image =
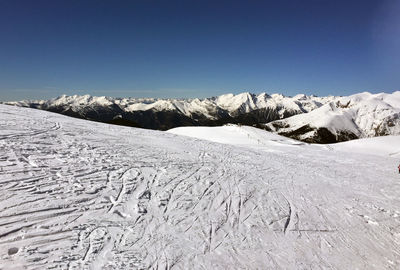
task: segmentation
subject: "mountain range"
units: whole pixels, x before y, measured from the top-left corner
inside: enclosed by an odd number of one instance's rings
[[[203,126],[207,125],[214,126],[229,123],[237,123],[251,125],[266,123],[294,115],[311,111],[334,99],[334,97],[326,97],[322,98],[313,96],[299,95],[292,97],[288,97],[278,94],[269,95],[264,93],[258,95],[246,93],[235,95],[229,94],[203,99],[164,99],[142,98],[123,98],[99,97],[87,95],[80,96],[76,95],[70,96],[65,95],[49,100],[44,100],[9,102],[7,104],[40,109],[89,120],[126,125],[151,129],[166,130],[181,126]]]
[[[173,99],[97,97],[88,95],[61,96],[50,100],[34,100],[11,102],[4,102],[7,104],[40,109],[84,119],[114,124],[152,129],[163,130],[184,126],[217,126],[229,123],[254,126],[305,142],[322,143],[330,143],[360,138],[396,134],[400,134],[399,124],[400,104],[400,91],[389,94],[373,94],[366,92],[346,97],[328,96],[324,97],[310,96],[302,94],[291,97],[278,94],[269,95],[265,93],[258,94],[244,93],[235,95],[229,94],[203,99]]]

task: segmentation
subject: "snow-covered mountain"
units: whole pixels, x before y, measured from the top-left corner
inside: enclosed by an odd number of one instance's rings
[[[246,93],[236,95],[228,94],[217,97],[202,99],[146,99],[124,98],[96,97],[87,95],[81,96],[61,96],[55,99],[34,101],[6,102],[8,104],[41,109],[81,118],[103,122],[164,130],[181,126],[218,125],[229,123],[238,123],[252,125],[264,123],[313,110],[334,99],[334,97],[320,97],[301,95],[288,97],[278,94],[269,95],[265,93],[257,95]]]
[[[0,269],[271,269],[400,269],[400,184],[397,169],[400,148],[394,136],[352,141],[333,146],[306,144],[250,127],[240,126],[182,128],[168,132],[122,127],[78,119],[38,110],[0,105]],[[371,155],[376,148],[387,151],[380,156]],[[202,140],[181,135],[202,136]],[[353,153],[353,145],[357,145],[357,151]],[[334,148],[341,145],[340,152]]]
[[[265,125],[266,129],[288,137],[308,142],[327,143],[331,143],[341,141],[346,141],[352,139],[388,135],[400,135],[400,90],[391,94],[382,93],[378,94],[372,94],[367,92],[345,97],[337,98],[314,110],[308,113],[297,115],[281,120],[274,121]]]
[[[41,109],[85,119],[130,126],[162,130],[183,126],[218,126],[229,123],[247,125],[260,127],[272,132],[306,142],[321,143],[330,143],[344,141],[359,138],[400,134],[400,90],[391,94],[373,94],[366,92],[346,97],[320,97],[301,95],[289,97],[278,94],[269,95],[265,93],[257,95],[246,93],[236,95],[228,94],[216,97],[203,99],[149,99],[119,98],[84,96],[63,96],[50,100],[7,102],[7,104]]]

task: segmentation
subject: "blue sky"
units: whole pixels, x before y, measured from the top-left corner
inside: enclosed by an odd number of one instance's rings
[[[40,0],[30,1],[0,1],[0,100],[13,100],[57,97],[62,94],[90,94],[94,95],[144,97],[208,97],[225,93],[254,92],[278,92],[288,95],[300,93],[320,95],[346,95],[362,91],[379,92],[390,92],[400,89],[400,0],[335,1],[331,0],[233,1],[164,1],[151,0],[129,1]]]

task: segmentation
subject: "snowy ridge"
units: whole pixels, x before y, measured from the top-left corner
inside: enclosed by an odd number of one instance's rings
[[[202,136],[221,141],[228,133],[235,140],[224,144],[191,138],[166,132],[123,127],[82,120],[38,110],[0,105],[0,244],[0,269],[172,269],[306,269],[315,268],[348,269],[400,269],[400,229],[400,183],[397,168],[398,160],[392,156],[376,156],[335,150],[329,146],[302,144],[255,128],[234,126],[214,128],[200,128]],[[386,144],[382,136],[380,144]],[[255,147],[261,141],[262,148]]]
[[[265,93],[257,95],[245,92],[237,95],[229,94],[203,99],[151,99],[119,98],[84,96],[63,96],[50,100],[7,102],[7,104],[43,109],[85,119],[151,129],[165,130],[182,126],[218,126],[229,123],[262,127],[273,132],[302,141],[316,143],[331,143],[360,138],[388,135],[400,135],[400,91],[389,94],[373,94],[366,92],[346,97],[317,97],[300,94],[293,97],[287,97],[280,94],[269,95]]]
[[[225,110],[230,114],[247,113],[256,110],[266,108],[279,109],[279,113],[283,117],[285,110],[289,110],[295,113],[301,113],[310,111],[319,107],[323,104],[335,98],[333,97],[318,97],[302,95],[298,95],[294,97],[287,97],[277,94],[269,95],[265,93],[257,95],[246,93],[242,93],[237,95],[229,94],[223,95],[218,97],[202,99],[179,99],[125,98],[95,97],[90,95],[78,96],[68,96],[64,95],[54,99],[48,100],[28,101],[6,102],[6,104],[28,107],[36,106],[41,109],[46,109],[61,106],[68,107],[74,111],[78,111],[85,107],[97,106],[100,107],[106,107],[113,104],[117,105],[123,110],[128,112],[153,110],[156,111],[178,111],[186,116],[190,117],[194,114],[200,114],[212,119],[216,118],[215,111],[220,110]]]
[[[325,142],[342,141],[350,139],[370,137],[386,135],[400,135],[400,90],[391,94],[379,93],[381,94],[373,94],[366,92],[346,97],[342,97],[328,103],[308,113],[297,115],[281,120],[274,121],[266,125],[267,129],[274,132],[304,141],[315,142]],[[324,129],[322,133],[320,129]]]

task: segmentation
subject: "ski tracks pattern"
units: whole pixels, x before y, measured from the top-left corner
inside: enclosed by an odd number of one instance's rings
[[[399,244],[391,238],[400,236],[400,204],[393,201],[393,189],[400,186],[396,182],[375,183],[372,178],[360,178],[355,171],[344,173],[337,168],[357,157],[341,157],[334,162],[320,152],[300,153],[308,163],[301,164],[294,158],[300,155],[294,147],[287,153],[271,153],[181,137],[166,133],[112,126],[31,110],[28,117],[12,109],[0,123],[0,198],[0,269],[9,265],[29,269],[128,269],[259,268],[339,268],[345,264],[364,268],[369,263],[379,262],[387,268],[395,269],[400,265]],[[382,243],[365,247],[369,239],[383,239]],[[371,184],[378,188],[379,196],[371,192]],[[321,160],[317,163],[311,163],[319,153]]]

